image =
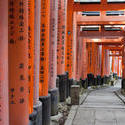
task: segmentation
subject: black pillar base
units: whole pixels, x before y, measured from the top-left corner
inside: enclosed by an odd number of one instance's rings
[[[59,93],[58,88],[53,89],[49,90],[49,92],[51,95],[51,116],[57,115],[58,113],[58,107],[59,97]]]
[[[70,92],[71,94],[71,86],[73,85],[74,81],[73,79],[69,79],[69,93],[68,91],[69,96],[71,96]]]
[[[94,80],[94,86],[97,86],[97,77],[95,77]]]
[[[62,74],[64,75],[58,75],[59,79],[59,96],[60,102],[64,102],[66,99],[66,90],[67,78],[67,74]]]
[[[68,98],[70,94],[69,93],[70,89],[69,91],[70,88],[69,81],[69,74],[70,73],[66,72],[66,98]]]
[[[87,74],[88,84],[88,86],[93,86],[94,84],[94,76],[91,72],[90,74]]]
[[[125,89],[125,79],[122,79],[122,85],[121,87],[124,91]]]
[[[101,85],[102,84],[101,77],[100,75],[97,75],[97,85]]]
[[[83,79],[85,80],[81,79],[81,84],[84,89],[87,89],[88,87],[87,83],[87,79]]]
[[[108,76],[106,76],[106,84],[109,84],[110,80],[110,77]]]
[[[37,113],[37,115],[36,124],[34,125],[42,125],[42,104],[39,100],[35,106],[34,105],[34,109]]]
[[[37,113],[36,111],[33,111],[33,113],[29,115],[29,125],[36,125]]]
[[[42,103],[42,125],[50,125],[51,109],[51,97],[49,93],[48,96],[42,96],[39,98]]]
[[[106,76],[104,76],[103,79],[103,84],[106,84]]]
[[[29,119],[29,125],[42,125],[42,104],[39,100],[35,106],[34,105],[34,110],[32,114],[30,114]]]

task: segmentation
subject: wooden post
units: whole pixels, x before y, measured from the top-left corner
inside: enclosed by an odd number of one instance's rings
[[[67,27],[66,38],[67,36],[66,41],[66,54],[65,58],[66,56],[65,61],[65,71],[68,71],[70,80],[72,77],[73,79],[73,45],[74,47],[73,42],[73,34],[74,36],[73,31],[73,2],[75,1],[71,0],[68,0],[67,7],[67,22],[66,29]]]
[[[28,3],[28,55],[29,61],[28,59],[29,63],[28,67],[29,71],[28,79],[29,81],[29,113],[31,114],[33,111],[33,95],[34,79],[34,0],[29,0]]]
[[[50,15],[50,0],[42,0],[41,3],[41,26],[40,41],[40,78],[39,93],[40,96],[48,96],[48,86],[49,70],[49,29],[50,17],[49,19]]]
[[[8,0],[0,0],[0,125],[9,125],[9,113],[8,96]]]
[[[58,3],[58,35],[57,39],[58,37],[57,44],[57,75],[63,75],[65,72],[65,55],[66,39],[66,18],[67,14],[66,16],[67,8],[67,0],[59,0]]]
[[[28,75],[28,0],[16,0],[18,1],[13,0],[9,0],[9,43],[8,41],[9,47],[9,90],[9,117],[10,115],[9,120],[10,120],[9,124],[12,125],[28,125],[29,119],[29,113],[28,109],[29,101],[28,102],[29,94]]]

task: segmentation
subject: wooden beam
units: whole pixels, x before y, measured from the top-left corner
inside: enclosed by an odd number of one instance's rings
[[[78,26],[91,25],[103,25],[101,24],[106,25],[125,25],[125,22],[121,21],[110,21],[112,22],[106,21],[96,21],[98,22],[94,21],[90,21],[90,19],[87,23],[87,21],[78,21],[77,24]]]
[[[94,25],[100,25],[104,24],[107,25],[105,24],[109,25],[107,24],[111,25],[115,24],[116,25],[121,25],[125,24],[125,16],[124,15],[120,16],[106,16],[105,13],[100,14],[100,16],[82,16],[82,13],[78,14],[77,15],[77,24],[80,25],[85,25],[89,24]],[[105,11],[100,11],[103,12]]]
[[[86,4],[78,2],[75,2],[73,5],[73,10],[76,11],[109,11],[124,10],[125,8],[125,3],[104,3],[106,4],[102,3],[96,3],[90,4],[86,3]]]
[[[105,46],[104,49],[107,49],[111,51],[122,51],[122,47],[117,47]]]
[[[98,45],[122,45],[122,43],[120,42],[114,42],[116,43],[112,42],[97,42]]]
[[[122,56],[122,54],[112,54],[114,55],[110,54],[109,56],[116,56],[114,57]]]
[[[100,38],[104,37],[102,38],[113,39],[114,38],[115,39],[121,37],[123,37],[125,34],[121,31],[103,31],[103,35],[102,37],[102,32],[96,31],[81,31],[80,36],[82,36],[86,38]]]

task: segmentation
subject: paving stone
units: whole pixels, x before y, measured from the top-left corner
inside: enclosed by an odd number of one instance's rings
[[[123,102],[115,95],[114,91],[117,91],[119,89],[121,81],[120,80],[116,82],[117,84],[113,87],[102,88],[95,91],[92,91],[88,96],[84,103],[78,107],[74,120],[72,125],[125,125],[125,106]]]

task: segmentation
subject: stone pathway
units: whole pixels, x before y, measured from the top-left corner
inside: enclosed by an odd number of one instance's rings
[[[113,92],[120,88],[119,87],[118,85],[114,87],[113,87],[98,89],[100,90],[93,91],[89,94],[84,103],[78,107],[75,117],[72,123],[74,123],[71,125],[125,125],[125,105],[123,103]]]

